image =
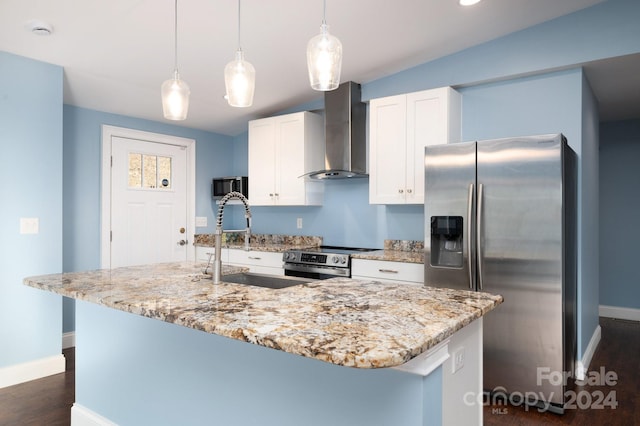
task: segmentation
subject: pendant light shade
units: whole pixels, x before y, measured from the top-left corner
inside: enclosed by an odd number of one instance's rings
[[[173,78],[166,80],[161,87],[161,93],[164,118],[171,120],[185,120],[188,113],[190,89],[186,82],[180,79],[177,63],[178,54],[177,43],[177,0],[175,0],[174,29],[174,73]]]
[[[226,97],[230,106],[235,107],[248,107],[252,106],[255,87],[255,69],[252,64],[244,60],[244,54],[240,46],[240,0],[238,0],[238,48],[236,52],[235,59],[226,65],[224,72],[226,91]]]
[[[328,33],[328,26],[323,15],[323,20],[320,29],[320,34],[314,37],[308,42],[307,49],[307,60],[309,76],[311,86],[314,90],[325,91],[335,90],[339,85],[342,59],[342,45],[339,39]],[[324,2],[325,15],[326,13],[326,0]]]
[[[241,49],[238,49],[234,61],[228,63],[225,68],[225,82],[227,99],[230,106],[237,107],[247,107],[252,106],[255,87],[255,69],[252,64],[244,60],[244,54]]]
[[[174,72],[174,77],[165,81],[161,87],[162,102],[164,117],[170,120],[185,120],[188,112],[190,89],[186,82],[180,79],[177,69]]]

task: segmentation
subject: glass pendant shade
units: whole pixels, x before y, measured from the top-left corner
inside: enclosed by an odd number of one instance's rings
[[[188,113],[190,89],[186,82],[180,79],[177,69],[172,79],[168,79],[162,84],[161,89],[162,101],[164,117],[170,120],[185,120]]]
[[[235,107],[251,107],[253,100],[255,85],[255,69],[252,64],[244,60],[244,55],[241,49],[238,49],[235,56],[235,60],[228,63],[225,68],[224,74],[225,78],[226,94],[229,105]]]
[[[324,22],[320,28],[320,34],[314,37],[308,42],[307,49],[307,58],[309,77],[311,86],[314,90],[323,91],[328,91],[336,89],[339,85],[340,79],[342,56],[342,45],[338,38],[328,33],[328,27]]]

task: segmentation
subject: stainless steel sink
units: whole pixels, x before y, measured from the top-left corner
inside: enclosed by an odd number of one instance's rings
[[[277,276],[253,273],[247,273],[239,273],[221,276],[221,281],[224,282],[242,284],[276,289],[280,289],[313,281],[312,279],[297,277],[281,276]]]

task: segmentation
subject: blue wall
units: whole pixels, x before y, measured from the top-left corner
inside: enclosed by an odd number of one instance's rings
[[[3,160],[0,169],[0,182],[2,205],[0,209],[0,258],[2,262],[0,270],[0,368],[59,355],[61,351],[62,304],[60,296],[27,287],[22,284],[23,277],[62,271],[62,103],[63,73],[60,67],[0,52],[0,142]],[[39,234],[20,235],[20,218],[39,218]]]
[[[637,266],[639,251],[636,244],[640,239],[640,227],[637,220],[640,215],[640,119],[628,121],[605,123],[600,126],[600,234],[601,238],[600,253],[600,303],[604,305],[640,309],[640,271]]]
[[[599,128],[597,102],[587,80],[583,75],[582,84],[581,150],[578,154],[578,171],[579,175],[578,188],[578,297],[578,355],[584,357],[587,348],[595,334],[599,323],[599,264],[600,238],[598,230],[599,226]]]

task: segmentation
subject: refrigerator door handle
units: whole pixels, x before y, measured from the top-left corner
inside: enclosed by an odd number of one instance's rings
[[[469,287],[472,290],[474,290],[474,280],[473,267],[475,256],[473,248],[473,216],[474,192],[474,185],[472,182],[469,186],[468,196],[467,223],[467,241],[468,263]]]
[[[478,272],[477,276],[478,282],[478,289],[481,290],[483,289],[483,284],[482,263],[483,259],[482,250],[482,228],[483,224],[482,221],[483,199],[483,184],[478,184],[477,208],[476,237],[477,270]]]

